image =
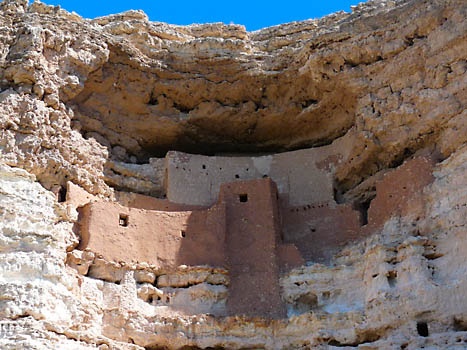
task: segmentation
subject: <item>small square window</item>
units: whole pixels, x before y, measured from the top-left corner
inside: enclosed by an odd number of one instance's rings
[[[129,216],[124,214],[120,214],[119,217],[119,225],[123,227],[128,227],[129,221]]]
[[[243,203],[248,202],[248,195],[246,194],[240,194],[239,197],[239,201]]]

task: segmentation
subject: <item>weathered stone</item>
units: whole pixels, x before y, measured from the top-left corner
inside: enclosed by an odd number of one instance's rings
[[[467,334],[466,274],[467,160],[467,59],[466,55],[467,7],[464,0],[419,0],[369,1],[352,8],[352,13],[340,12],[320,19],[295,22],[247,33],[240,25],[208,24],[178,26],[148,21],[146,14],[135,11],[89,20],[54,6],[23,0],[5,0],[0,3],[0,274],[0,348],[5,349],[112,349],[139,350],[156,348],[295,349],[458,349],[464,347]],[[113,199],[113,189],[163,197],[167,194],[165,152],[178,151],[225,157],[224,151],[249,158],[268,157],[272,153],[310,147],[318,154],[338,143],[342,150],[312,164],[310,173],[328,173],[331,185],[316,193],[337,202],[330,208],[302,208],[308,203],[296,203],[297,215],[310,218],[310,226],[319,222],[323,237],[297,228],[292,233],[318,242],[300,250],[325,257],[280,275],[281,294],[288,312],[281,320],[241,317],[222,317],[228,308],[229,288],[235,272],[206,267],[178,266],[175,272],[161,271],[153,264],[145,261],[109,262],[97,255],[84,276],[92,256],[72,250],[78,245],[77,207]],[[340,235],[340,218],[327,210],[345,207],[352,227],[357,224],[354,208],[367,217],[371,233],[346,242],[351,235]],[[177,211],[182,208],[130,194],[118,196],[122,205],[141,210]],[[65,188],[70,181],[87,191],[78,201],[62,203]],[[163,290],[151,284],[152,276],[160,273],[180,275]],[[429,168],[415,159],[426,148],[435,156]],[[337,237],[347,244],[333,251],[325,249]],[[243,293],[247,293],[255,276],[246,275]],[[169,298],[159,304],[154,302],[161,292]],[[415,178],[405,192],[401,181]],[[312,177],[299,176],[294,181],[313,181]],[[185,203],[182,210],[197,210]],[[283,222],[294,223],[292,216]]]
[[[87,251],[81,251],[76,249],[67,254],[67,264],[71,267],[75,269],[78,273],[85,276],[88,272],[89,268],[94,262],[94,253]]]
[[[140,286],[139,286],[137,291],[138,295],[138,297],[146,302],[152,303],[154,301],[162,300],[167,303],[167,295],[165,295],[163,291],[157,288],[150,284],[144,284]]]
[[[114,262],[110,262],[100,258],[96,258],[93,262],[91,266],[89,267],[88,276],[94,278],[110,282],[118,282],[120,283],[124,276],[125,272],[126,272],[124,268],[118,264]]]
[[[136,270],[135,273],[135,278],[136,282],[141,283],[149,283],[151,284],[155,282],[156,276],[153,272],[149,271],[141,270]]]

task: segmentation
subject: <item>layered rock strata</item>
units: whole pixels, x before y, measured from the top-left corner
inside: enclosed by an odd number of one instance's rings
[[[5,0],[0,3],[0,343],[1,349],[167,349],[195,348],[256,349],[465,349],[467,336],[465,231],[467,212],[467,54],[467,6],[463,0],[374,0],[354,7],[352,13],[337,13],[320,19],[295,22],[247,33],[242,25],[209,24],[178,26],[149,21],[144,12],[136,11],[89,20],[59,8],[25,0]],[[280,276],[281,296],[287,307],[287,317],[275,320],[242,316],[220,317],[209,314],[215,304],[224,308],[229,285],[228,270],[185,266],[160,274],[145,262],[106,261],[92,252],[77,250],[79,240],[77,203],[66,202],[66,186],[70,181],[88,191],[82,201],[116,201],[136,206],[142,201],[137,193],[153,196],[156,201],[167,195],[165,177],[167,151],[180,151],[211,156],[273,157],[279,152],[310,148],[318,152],[337,142],[345,151],[321,164],[329,172],[333,202],[361,211],[362,224],[373,227],[370,234],[339,248],[319,264],[316,260]],[[434,159],[427,172],[417,172],[428,164],[410,165],[421,153]],[[400,184],[415,177],[405,189]],[[305,177],[315,172],[305,168]],[[333,226],[321,221],[323,229]]]

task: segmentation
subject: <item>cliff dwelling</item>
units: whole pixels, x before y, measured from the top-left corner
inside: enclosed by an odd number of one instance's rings
[[[312,350],[467,350],[467,0],[369,0],[337,13],[252,31],[239,24],[214,23],[178,25],[153,21],[140,9],[91,19],[39,1],[0,0],[0,350]],[[239,8],[243,12],[269,19],[267,10],[295,9],[292,3]],[[298,8],[305,17],[310,2]],[[162,3],[150,3],[160,14]]]
[[[271,155],[251,157],[204,156],[170,151],[163,162],[164,169],[156,173],[163,174],[164,200],[139,194],[129,194],[125,204],[94,199],[70,183],[67,192],[68,201],[79,203],[80,218],[79,223],[80,244],[77,249],[91,252],[107,262],[132,263],[139,262],[149,264],[158,275],[177,272],[181,266],[217,269],[223,272],[226,280],[227,296],[223,303],[199,310],[175,304],[174,308],[187,313],[209,312],[218,316],[241,315],[252,317],[282,318],[287,316],[287,308],[281,296],[279,280],[281,274],[309,263],[326,263],[348,243],[357,241],[371,234],[393,215],[420,210],[417,195],[432,179],[433,158],[430,154],[420,155],[409,160],[396,170],[387,174],[376,184],[376,195],[364,213],[346,204],[339,204],[334,200],[333,185],[333,162],[339,161],[341,144]],[[145,299],[155,305],[171,306],[171,297],[160,298],[163,292],[156,298],[152,297]],[[85,273],[104,279],[90,264]],[[152,284],[157,288],[158,284],[156,280]]]

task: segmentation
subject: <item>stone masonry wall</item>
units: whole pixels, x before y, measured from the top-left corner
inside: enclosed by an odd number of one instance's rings
[[[305,260],[310,261],[324,263],[329,262],[332,257],[349,242],[356,241],[361,238],[360,213],[352,209],[350,205],[338,205],[333,202],[328,203],[305,205],[306,206],[283,207],[281,211],[282,225],[282,231],[285,242],[293,243],[299,250]]]
[[[277,204],[277,188],[270,179],[252,181],[223,184],[221,188],[221,201],[226,204],[226,240],[225,245],[231,283],[229,290],[228,308],[232,315],[241,315],[274,317],[285,317],[285,308],[281,299],[279,284],[280,263],[276,248],[281,244],[279,214]]]
[[[197,205],[211,205],[217,200],[220,187],[223,183],[238,181],[252,180],[265,177],[271,178],[277,185],[279,196],[289,201],[293,205],[327,202],[333,200],[333,164],[338,162],[346,150],[341,139],[328,146],[255,157],[245,156],[234,157],[194,155],[180,152],[168,152],[167,157],[167,170],[166,178],[167,198],[174,203]],[[327,163],[327,167],[321,165]]]
[[[203,24],[180,26],[150,21],[142,11],[132,11],[90,20],[38,1],[6,0],[0,1],[0,349],[135,350],[253,349],[276,350],[344,349],[385,350],[458,350],[467,348],[467,4],[465,0],[371,0],[352,7],[351,11],[249,32],[241,25]],[[323,152],[335,143],[345,140],[346,146],[310,166],[331,173],[333,192],[313,186],[328,196],[323,202],[309,203],[314,198],[299,181],[294,189],[278,179],[281,206],[303,210],[293,215],[334,219],[332,214],[316,207],[328,203],[328,210],[340,209],[326,201],[334,196],[339,205],[355,203],[362,219],[358,240],[339,248],[329,261],[315,262],[321,240],[312,238],[311,264],[281,271],[280,284],[289,317],[278,320],[260,317],[227,316],[228,270],[206,266],[182,266],[170,273],[145,262],[106,261],[89,250],[78,250],[77,207],[87,201],[113,201],[115,189],[165,198],[166,151],[179,151],[203,154],[256,154],[284,152],[313,147]],[[63,202],[64,186],[71,181],[96,197],[85,196],[75,203]],[[424,148],[438,153],[432,172],[430,162],[410,160]],[[151,211],[164,203],[136,199],[127,206]],[[284,194],[303,191],[306,201],[295,202]],[[287,255],[290,245],[279,245],[278,256]],[[304,182],[309,183],[307,169],[301,169]],[[182,211],[201,209],[187,205]],[[158,209],[173,213],[173,207]]]
[[[419,218],[424,209],[424,205],[421,195],[422,190],[434,180],[432,174],[435,156],[427,153],[413,157],[397,168],[388,172],[375,184],[376,190],[376,196],[370,203],[367,212],[364,208],[360,211],[354,210],[350,204],[341,205],[337,204],[333,201],[323,203],[298,206],[290,206],[285,203],[281,205],[282,232],[284,241],[292,243],[297,247],[305,260],[316,262],[326,263],[348,243],[360,240],[380,230],[386,221],[395,216],[411,214]]]
[[[217,205],[205,210],[183,211],[174,212],[154,211],[124,207],[116,203],[104,202],[95,202],[84,206],[81,210],[81,241],[79,249],[89,249],[102,255],[106,261],[143,261],[154,265],[163,270],[172,270],[181,265],[207,265],[223,267],[224,263],[225,211],[223,204]]]
[[[173,273],[183,266],[221,269],[229,268],[229,296],[227,300],[227,312],[232,315],[240,314],[252,316],[285,317],[285,308],[281,299],[279,285],[279,273],[303,265],[304,261],[293,244],[282,244],[277,188],[271,179],[260,179],[254,181],[238,182],[222,185],[218,202],[210,208],[191,210],[180,210],[187,206],[160,200],[144,200],[143,196],[133,197],[139,204],[152,207],[156,204],[169,210],[150,210],[126,207],[116,203],[95,200],[80,207],[80,242],[78,250],[98,255],[98,263],[84,263],[87,268],[75,258],[73,264],[82,274],[117,282],[123,278],[122,272],[102,272],[106,265],[111,269],[112,263],[136,264],[140,262],[151,265],[158,273]],[[216,314],[225,314],[219,305],[213,304],[211,309],[194,308],[184,302],[169,302],[170,297],[164,297],[168,304],[185,312],[198,312],[216,310]],[[72,204],[86,199],[85,195],[69,184],[68,202]],[[142,292],[143,298],[152,302],[154,294],[160,299],[164,294],[148,286],[146,292]],[[157,285],[162,285],[159,277]]]

